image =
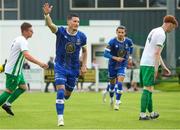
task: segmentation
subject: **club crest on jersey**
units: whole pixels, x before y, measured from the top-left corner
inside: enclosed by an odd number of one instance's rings
[[[66,53],[74,53],[75,51],[75,45],[74,44],[69,42],[70,43],[67,43],[65,47]]]
[[[80,45],[81,44],[80,39],[77,39],[76,45]]]
[[[120,57],[124,57],[126,53],[126,51],[124,50],[120,50],[117,52],[117,56]]]

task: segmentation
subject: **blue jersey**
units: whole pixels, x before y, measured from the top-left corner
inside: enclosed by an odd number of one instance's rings
[[[56,54],[55,63],[57,63],[62,67],[69,70],[75,70],[75,71],[79,70],[79,56],[80,50],[82,46],[86,45],[87,38],[84,33],[80,32],[82,31],[76,31],[78,32],[74,35],[70,35],[66,30],[66,28],[62,27],[58,27],[58,31],[56,33],[57,38],[56,41]]]
[[[115,69],[117,69],[121,67],[127,67],[129,55],[132,54],[133,44],[132,40],[126,37],[122,42],[117,40],[117,38],[114,38],[109,41],[108,46],[109,51],[110,49],[110,53],[112,56],[121,57],[125,59],[125,60],[121,62],[118,62],[112,59],[113,58],[109,59],[109,67]]]

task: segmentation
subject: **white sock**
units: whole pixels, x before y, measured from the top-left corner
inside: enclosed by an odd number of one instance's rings
[[[11,106],[11,103],[8,102],[4,103],[8,106]]]
[[[116,100],[116,104],[119,105],[120,104],[120,100]]]
[[[142,112],[140,113],[140,117],[146,117],[146,113]]]
[[[58,115],[58,119],[63,119],[63,115]]]

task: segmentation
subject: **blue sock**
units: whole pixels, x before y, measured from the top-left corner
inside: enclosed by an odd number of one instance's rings
[[[63,115],[64,111],[64,89],[60,89],[57,91],[56,104],[56,110],[58,115]]]
[[[121,95],[122,88],[122,84],[123,83],[119,82],[117,84],[116,96],[116,100],[120,100],[122,93]]]
[[[109,92],[111,99],[114,95],[114,92],[115,84],[110,84],[109,87]]]

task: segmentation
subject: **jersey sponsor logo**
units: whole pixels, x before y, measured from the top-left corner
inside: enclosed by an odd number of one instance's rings
[[[65,47],[66,53],[74,53],[75,52],[75,48],[76,48],[74,44],[69,42],[70,43],[67,43]]]

